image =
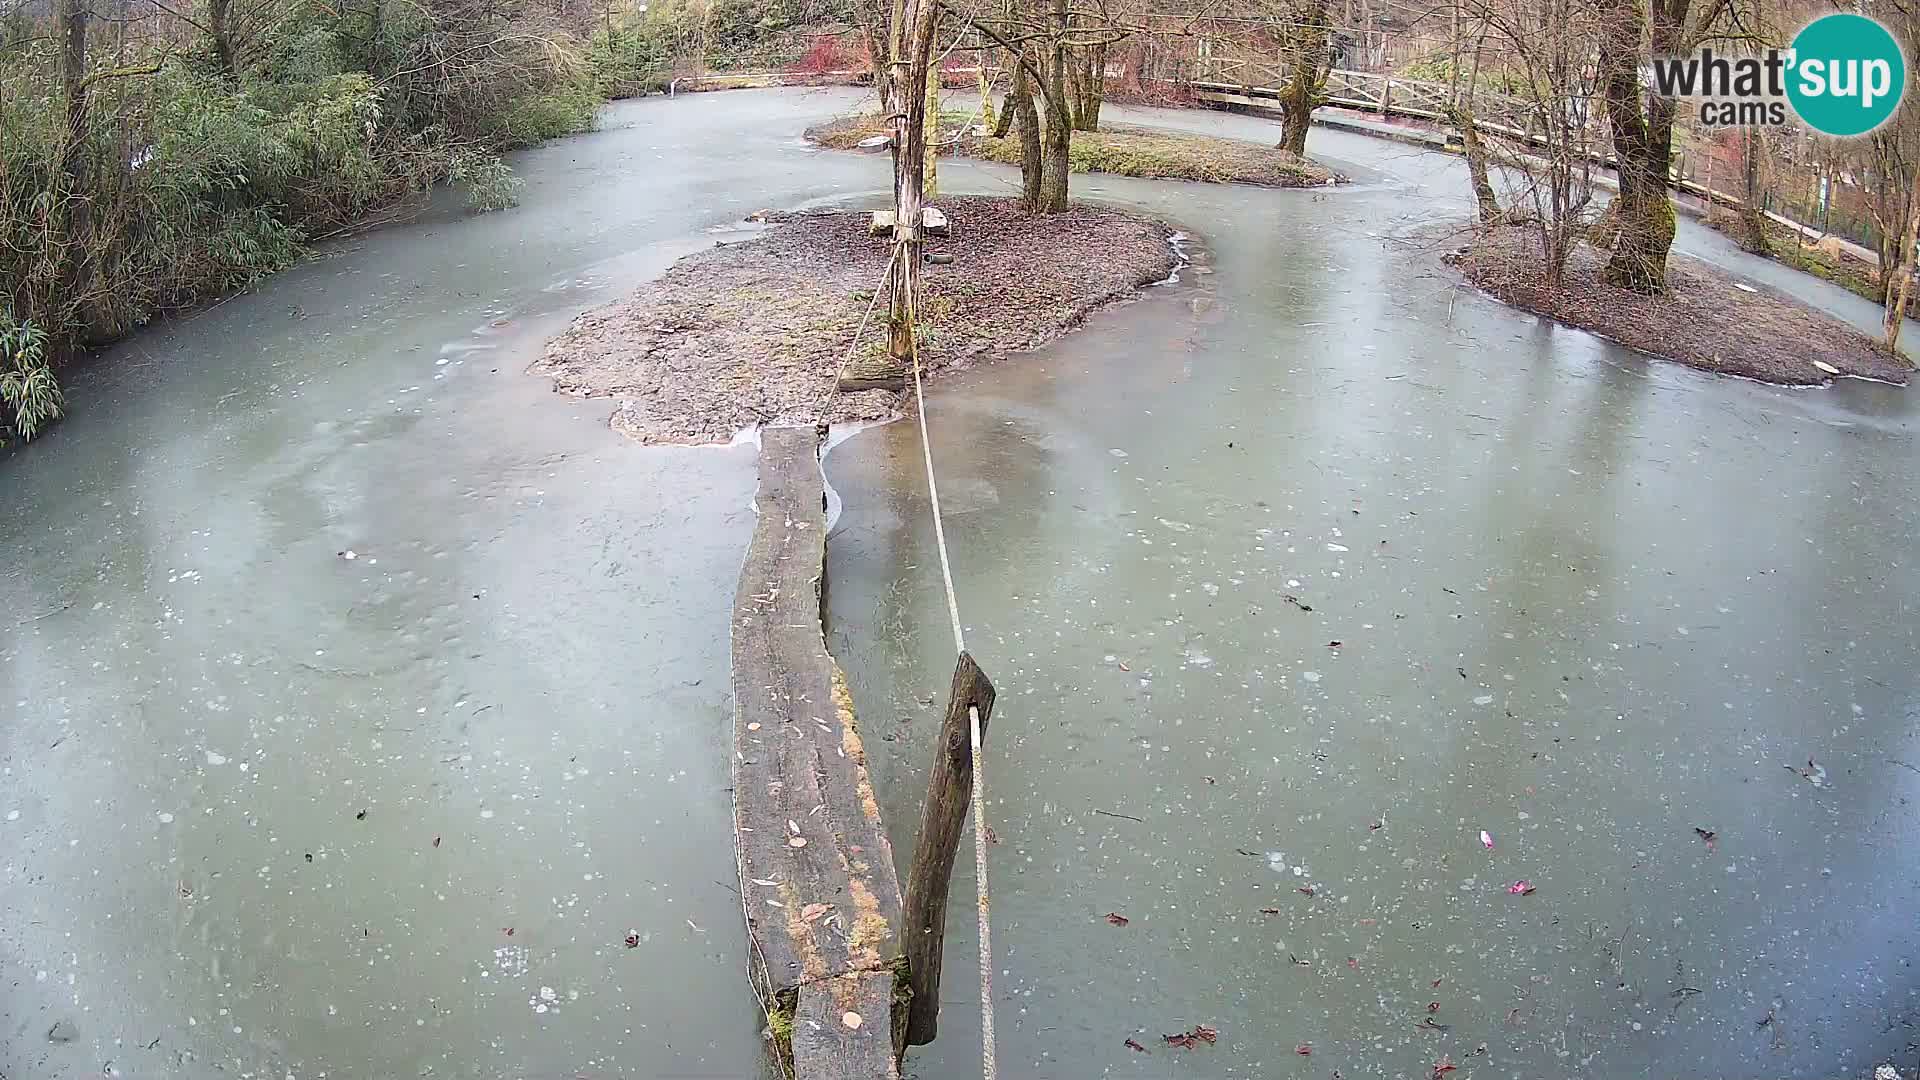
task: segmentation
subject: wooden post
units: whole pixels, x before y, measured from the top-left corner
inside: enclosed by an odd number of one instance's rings
[[[978,710],[983,742],[995,697],[995,689],[968,652],[959,655],[945,718],[936,745],[920,829],[913,855],[904,909],[904,949],[912,992],[906,1036],[907,1045],[924,1045],[936,1038],[939,990],[951,872],[971,800],[972,772],[970,707]]]
[[[1380,115],[1383,121],[1389,118],[1391,107],[1391,95],[1393,83],[1393,78],[1389,75],[1383,78],[1380,107]]]
[[[894,82],[895,242],[900,246],[900,261],[893,275],[889,309],[888,359],[905,377],[915,356],[914,324],[922,251],[920,230],[926,178],[928,78],[938,6],[935,0],[905,0],[894,34],[895,51],[889,73]]]

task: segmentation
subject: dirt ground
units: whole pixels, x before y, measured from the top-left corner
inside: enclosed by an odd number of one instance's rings
[[[548,343],[530,373],[551,377],[558,392],[619,399],[614,427],[644,443],[724,444],[751,424],[861,421],[889,418],[904,412],[903,394],[885,389],[837,394],[833,385],[865,312],[874,311],[853,357],[869,360],[885,347],[885,296],[874,297],[888,258],[888,241],[869,237],[866,210],[767,215],[772,223],[761,237],[689,256],[626,298],[586,313]],[[1091,312],[1168,276],[1177,262],[1166,225],[1108,209],[1081,206],[1059,215],[1032,218],[1007,199],[947,198],[937,201],[952,222],[950,239],[929,241],[928,251],[953,255],[952,264],[923,266],[922,358],[932,375],[1035,346],[1071,329]]]
[[[1071,172],[1095,172],[1143,178],[1250,184],[1274,187],[1313,187],[1346,182],[1346,178],[1311,160],[1299,158],[1277,148],[1245,141],[1126,125],[1104,123],[1098,132],[1073,132],[1068,160]],[[1018,166],[1021,148],[1017,137],[995,138],[969,134],[977,119],[972,115],[942,112],[942,141],[951,140],[951,153]],[[865,114],[838,119],[806,130],[808,140],[834,149],[853,149],[863,139],[891,131],[876,115]]]
[[[1506,227],[1482,233],[1464,252],[1450,259],[1471,282],[1507,303],[1598,334],[1652,355],[1690,366],[1785,385],[1816,385],[1828,382],[1836,372],[1905,384],[1913,372],[1908,364],[1850,326],[1764,285],[1743,281],[1707,264],[1675,254],[1668,263],[1668,293],[1652,298],[1607,284],[1601,278],[1608,253],[1583,243],[1570,259],[1563,288],[1550,290],[1541,281],[1534,235],[1525,227]]]

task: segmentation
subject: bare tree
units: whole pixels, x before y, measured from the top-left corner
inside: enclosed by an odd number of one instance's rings
[[[892,83],[888,70],[889,55],[888,42],[889,10],[882,0],[859,0],[852,6],[852,21],[856,27],[866,54],[878,100],[880,117],[888,117],[893,110]]]
[[[1473,58],[1466,81],[1460,82],[1458,67],[1464,51],[1464,28],[1469,25],[1463,4],[1455,2],[1450,13],[1453,89],[1447,117],[1460,133],[1479,219],[1485,225],[1496,224],[1504,218],[1490,178],[1488,147],[1480,134],[1474,103],[1477,94],[1481,62],[1486,51],[1488,28],[1485,18],[1473,20],[1474,33]]]
[[[1748,249],[1763,255],[1771,255],[1771,245],[1767,237],[1766,198],[1767,160],[1769,156],[1769,141],[1767,131],[1749,127],[1741,136],[1743,189],[1740,217],[1747,240]],[[1709,209],[1712,204],[1709,191]]]
[[[925,166],[928,156],[928,83],[940,8],[937,0],[895,0],[891,27],[889,76],[892,81],[893,160],[895,179],[894,241],[895,248],[889,309],[888,366],[882,381],[900,381],[915,361],[916,347],[914,307],[918,296],[922,254]]]
[[[1534,230],[1546,283],[1558,286],[1573,248],[1585,233],[1593,190],[1591,167],[1593,152],[1587,65],[1596,48],[1602,29],[1595,6],[1587,0],[1465,0],[1467,12],[1496,43],[1507,64],[1506,83],[1527,113],[1526,126],[1533,139],[1498,137],[1498,155],[1516,215],[1523,204],[1530,212],[1523,215]]]
[[[1324,101],[1326,83],[1333,66],[1331,45],[1333,30],[1330,14],[1331,0],[1277,0],[1277,9],[1269,18],[1270,24],[1279,37],[1281,58],[1285,76],[1279,91],[1283,133],[1278,147],[1298,157],[1303,157],[1313,113]]]
[[[1639,292],[1657,292],[1665,287],[1667,257],[1677,228],[1669,191],[1673,161],[1673,132],[1676,108],[1674,99],[1644,94],[1639,72],[1650,56],[1681,55],[1712,41],[1756,40],[1757,14],[1741,0],[1593,0],[1604,28],[1596,53],[1607,117],[1611,126],[1620,191],[1609,214],[1612,254],[1605,273],[1608,281]]]

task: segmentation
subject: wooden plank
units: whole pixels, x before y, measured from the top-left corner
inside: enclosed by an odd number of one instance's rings
[[[800,988],[793,1030],[793,1063],[795,1080],[829,1077],[851,1080],[898,1080],[898,1064],[889,1030],[889,1017],[893,999],[894,977],[890,971],[854,973],[808,983]]]
[[[978,710],[983,743],[995,698],[994,687],[969,654],[960,652],[945,717],[935,748],[921,822],[910,868],[905,905],[906,949],[911,996],[906,1031],[907,1045],[923,1045],[935,1039],[940,998],[939,990],[951,873],[971,800],[972,769],[970,708]]]
[[[900,955],[900,890],[844,679],[825,648],[820,617],[826,527],[824,485],[818,458],[819,434],[813,427],[780,427],[761,430],[759,518],[741,573],[732,619],[732,672],[735,707],[733,775],[736,840],[743,905],[750,941],[750,973],[761,996],[792,1021],[797,1061],[801,1011],[809,1006],[809,987],[856,975],[881,977],[889,987]],[[875,1043],[858,1054],[835,1052],[822,1059],[855,1071],[796,1072],[797,1080],[829,1080],[890,1074],[859,1071],[879,1056],[893,1057],[892,1021],[883,1010],[833,1043]]]

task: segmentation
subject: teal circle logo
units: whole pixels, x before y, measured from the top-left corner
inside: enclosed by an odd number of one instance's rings
[[[1801,119],[1818,133],[1839,137],[1859,136],[1872,132],[1886,122],[1899,106],[1906,90],[1907,67],[1903,51],[1894,36],[1876,20],[1856,14],[1838,13],[1820,17],[1803,28],[1793,41],[1787,92],[1790,103]]]

